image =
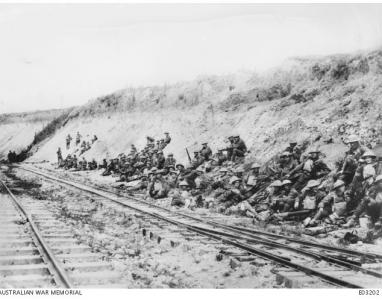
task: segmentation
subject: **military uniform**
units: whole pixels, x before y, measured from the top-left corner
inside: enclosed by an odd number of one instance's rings
[[[244,157],[246,152],[247,152],[247,148],[245,142],[238,136],[236,136],[234,142],[232,146],[233,147],[232,152],[232,156],[231,160],[234,161],[235,161],[237,157]]]
[[[149,196],[155,199],[159,199],[167,197],[168,194],[170,189],[166,181],[161,178],[157,178],[156,175],[150,182],[148,185],[147,189],[148,193]]]
[[[69,149],[70,147],[70,145],[72,138],[69,133],[66,139],[66,149]]]
[[[58,148],[57,153],[57,158],[59,167],[60,166],[62,162],[63,159],[62,156],[61,148]]]
[[[315,156],[311,156],[304,162],[299,165],[289,173],[289,178],[294,178],[296,181],[294,185],[296,190],[300,190],[309,180],[314,179],[318,179],[330,173],[330,169],[322,160]],[[313,151],[309,154],[316,153],[320,153],[317,151]]]
[[[78,133],[80,132],[77,132],[76,139],[76,145],[80,144],[81,138],[82,136]]]
[[[171,138],[168,132],[165,132],[164,144],[165,143],[167,145],[171,142]]]
[[[347,211],[346,207],[349,200],[349,198],[346,193],[341,190],[341,188],[344,189],[345,183],[341,180],[337,180],[334,184],[333,190],[326,196],[321,201],[318,206],[319,209],[312,221],[315,222],[325,217],[329,217],[328,221],[335,222],[339,218],[343,218]]]
[[[204,161],[208,161],[212,154],[212,150],[211,149],[207,144],[208,143],[203,143],[203,147],[200,151],[200,155],[203,159]]]
[[[284,180],[282,184],[281,192],[278,198],[273,199],[272,208],[277,211],[283,212],[287,212],[293,210],[294,204],[296,200],[299,196],[299,194],[292,186],[292,182],[288,180]]]
[[[176,159],[174,158],[172,154],[169,154],[165,161],[165,165],[166,167],[170,166],[174,166],[175,168],[176,163]]]
[[[240,179],[234,176],[234,177],[230,179],[230,183],[231,187],[222,194],[216,199],[220,210],[225,210],[230,207],[236,205],[245,199],[245,191],[241,183]]]
[[[213,157],[216,161],[218,166],[221,166],[226,160],[227,162],[227,157],[223,152],[223,150],[219,149],[218,151]]]
[[[349,139],[348,143],[350,144],[350,149],[346,152],[340,172],[340,176],[339,179],[343,180],[345,183],[347,185],[351,183],[356,171],[358,163],[359,158],[360,159],[367,149],[363,147],[359,144],[359,139],[355,136],[350,136]]]

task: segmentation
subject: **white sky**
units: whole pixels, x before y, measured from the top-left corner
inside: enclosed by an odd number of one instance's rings
[[[201,74],[222,74],[244,69],[263,70],[276,65],[289,56],[319,55],[352,52],[358,50],[373,49],[381,46],[382,32],[382,5],[339,4],[335,5],[319,4],[315,5],[303,4],[292,5],[226,4],[62,4],[0,4],[0,113],[65,107],[82,104],[95,97],[129,86],[160,84],[192,79]]]

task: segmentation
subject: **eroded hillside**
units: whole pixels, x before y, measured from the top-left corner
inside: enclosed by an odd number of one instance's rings
[[[36,134],[37,134],[53,120],[63,114],[67,110],[51,110],[47,111],[39,111],[26,113],[0,114],[0,160],[6,158],[8,151],[12,150],[18,153],[26,148],[34,139]]]
[[[55,161],[57,147],[62,147],[64,156],[68,153],[65,148],[65,136],[70,133],[73,137],[78,130],[87,141],[95,134],[99,137],[91,149],[83,154],[87,158],[95,158],[99,160],[105,157],[111,158],[119,153],[128,151],[131,144],[135,144],[139,148],[145,144],[145,136],[162,137],[164,131],[169,131],[173,139],[172,143],[166,148],[166,152],[173,152],[180,161],[186,162],[185,146],[191,151],[200,147],[200,142],[209,141],[213,150],[224,146],[226,137],[233,133],[238,133],[244,138],[251,151],[250,158],[264,162],[282,149],[292,140],[299,142],[308,141],[311,147],[319,146],[327,156],[327,160],[332,163],[342,154],[345,147],[343,141],[349,135],[355,133],[361,136],[365,142],[374,145],[379,142],[382,131],[382,51],[376,51],[366,54],[344,55],[316,58],[297,58],[289,60],[279,68],[262,75],[243,72],[234,75],[201,77],[191,82],[185,82],[166,86],[123,89],[110,95],[101,97],[73,110],[65,124],[51,137],[38,147],[34,148],[34,155],[28,159],[34,161],[48,160]],[[18,144],[20,132],[24,138],[33,139],[34,132],[43,125],[36,122],[36,127],[28,126],[28,131],[19,130],[7,135],[9,140],[2,152]]]

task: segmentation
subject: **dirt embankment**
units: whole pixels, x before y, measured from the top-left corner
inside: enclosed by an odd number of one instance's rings
[[[0,160],[6,158],[9,150],[15,151],[18,153],[23,150],[29,145],[31,144],[35,137],[35,135],[42,131],[52,120],[62,115],[65,110],[57,109],[58,110],[39,111],[22,113],[0,114]]]
[[[70,133],[73,137],[78,130],[86,140],[90,140],[95,133],[98,137],[98,141],[94,143],[91,149],[83,154],[87,158],[101,159],[115,156],[119,153],[129,151],[130,144],[135,144],[139,148],[145,145],[145,136],[162,137],[164,131],[170,131],[173,140],[164,152],[173,152],[180,161],[187,162],[185,147],[192,151],[199,148],[202,141],[208,141],[214,150],[224,146],[226,137],[234,132],[240,134],[247,143],[251,151],[250,159],[254,159],[264,162],[281,150],[292,140],[299,142],[308,141],[311,147],[319,146],[327,156],[327,160],[332,163],[343,154],[345,147],[342,141],[349,135],[354,133],[360,135],[366,143],[373,145],[379,142],[382,131],[382,51],[376,51],[365,54],[343,55],[315,58],[299,58],[291,59],[277,69],[262,75],[241,72],[233,75],[201,77],[193,81],[166,86],[134,88],[118,91],[113,94],[98,98],[72,111],[68,121],[54,135],[43,143],[29,160],[34,161],[46,160],[55,161],[57,147],[61,147],[65,156],[65,136]]]

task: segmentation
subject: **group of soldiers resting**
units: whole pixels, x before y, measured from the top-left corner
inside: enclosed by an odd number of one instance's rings
[[[88,162],[83,156],[82,159],[78,159],[75,153],[78,152],[80,157],[86,151],[90,150],[91,146],[94,142],[98,140],[98,138],[95,134],[91,140],[91,141],[82,140],[82,144],[81,141],[82,135],[77,131],[75,143],[74,147],[79,147],[79,149],[75,149],[74,154],[68,154],[65,159],[63,159],[62,152],[61,148],[59,147],[56,153],[57,153],[58,166],[65,169],[74,169],[78,171],[91,170],[95,170],[98,168],[98,164],[95,159]],[[66,138],[66,149],[69,150],[71,146],[72,137],[69,133]]]
[[[315,226],[319,224],[334,224],[346,227],[355,226],[361,217],[366,217],[375,228],[380,228],[382,219],[382,174],[378,158],[372,150],[361,145],[361,141],[355,136],[350,136],[347,142],[349,148],[344,155],[336,170],[331,170],[323,160],[323,153],[318,149],[305,151],[305,145],[293,142],[271,162],[262,166],[256,162],[246,163],[244,159],[248,151],[245,143],[238,135],[228,137],[228,146],[213,153],[207,142],[203,143],[200,149],[191,158],[188,152],[189,162],[187,166],[176,161],[172,153],[164,155],[163,150],[171,141],[170,135],[166,131],[164,139],[156,140],[148,136],[146,146],[139,152],[133,144],[128,155],[122,153],[109,161],[105,159],[98,166],[95,160],[86,164],[88,170],[103,169],[102,176],[118,176],[115,186],[133,192],[140,192],[152,199],[170,199],[172,206],[185,207],[192,209],[204,207],[228,214],[242,214],[260,220],[280,219],[294,214],[303,216],[303,226]],[[75,155],[71,164],[65,165],[66,169],[75,168]]]

